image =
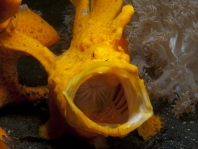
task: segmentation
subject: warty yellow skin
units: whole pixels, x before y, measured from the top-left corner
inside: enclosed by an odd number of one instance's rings
[[[56,32],[42,20],[36,16],[40,24],[35,26],[39,32],[33,35],[31,25],[33,23],[30,19],[30,28],[24,28],[22,31],[19,22],[12,20],[8,24],[5,29],[0,35],[0,49],[10,51],[12,50],[24,52],[33,56],[42,64],[48,74],[49,104],[51,116],[47,123],[39,128],[41,137],[48,139],[55,139],[60,137],[67,131],[72,130],[73,133],[89,138],[101,135],[108,136],[108,135],[121,137],[126,135],[138,127],[153,114],[152,108],[143,80],[139,79],[138,74],[137,67],[129,63],[130,61],[128,43],[123,35],[124,28],[131,18],[134,12],[133,7],[129,5],[124,6],[121,11],[122,0],[118,0],[113,2],[104,0],[92,0],[90,5],[88,0],[71,0],[76,9],[76,12],[73,31],[73,38],[69,49],[59,56],[54,55],[46,46],[49,46],[58,40],[58,36]],[[128,119],[117,124],[122,117],[122,113],[116,111],[116,105],[110,104],[110,106],[115,112],[114,117],[109,119],[106,115],[111,111],[105,110],[100,114],[98,120],[97,118],[89,117],[74,104],[74,97],[79,87],[85,82],[91,78],[97,77],[100,76],[104,77],[108,86],[116,87],[120,83],[123,87],[125,97],[127,101],[129,114]],[[22,13],[18,17],[23,22],[23,18],[27,13],[30,18],[36,18],[31,12]],[[45,41],[46,37],[45,32],[50,38],[50,40]],[[116,127],[110,125],[116,123]],[[105,126],[98,124],[103,122]],[[115,81],[110,79],[116,77]],[[86,109],[89,113],[89,109]],[[127,115],[124,116],[126,119]]]
[[[48,122],[40,128],[40,134],[45,138],[57,138],[65,132],[67,128],[67,124],[64,124],[65,120],[79,133],[82,136],[89,138],[94,137],[98,135],[124,136],[139,126],[148,118],[152,115],[152,108],[142,80],[139,79],[136,66],[129,64],[129,52],[127,40],[123,36],[123,30],[127,23],[128,23],[134,12],[132,5],[125,5],[120,13],[122,0],[117,1],[112,3],[104,0],[94,0],[91,4],[91,8],[89,8],[89,2],[84,0],[80,1],[77,0],[72,2],[76,9],[73,33],[73,38],[69,49],[60,56],[56,58],[55,62],[52,68],[49,72],[48,85],[51,98],[50,103],[51,116]],[[66,90],[64,98],[62,91],[73,88],[72,83],[75,84],[81,81],[86,73],[89,73],[92,69],[96,69],[101,66],[107,65],[112,68],[105,72],[106,68],[102,68],[88,75],[94,76],[94,73],[100,72],[110,74],[114,74],[117,70],[115,69],[122,69],[130,74],[137,82],[134,81],[134,84],[137,83],[136,91],[138,92],[142,91],[145,97],[145,113],[146,113],[140,121],[131,126],[128,123],[121,125],[115,129],[108,126],[101,126],[94,122],[103,122],[99,120],[93,120],[86,117],[84,113],[77,108],[73,102],[75,93],[71,93],[74,97],[70,98]],[[82,79],[78,79],[79,76]],[[107,121],[111,123],[111,120]]]

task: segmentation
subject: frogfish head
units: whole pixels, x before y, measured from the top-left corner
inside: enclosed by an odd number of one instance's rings
[[[122,137],[126,135],[138,127],[149,118],[152,116],[153,112],[152,108],[147,92],[145,88],[144,83],[138,76],[138,72],[136,66],[130,64],[117,62],[113,61],[101,61],[93,64],[86,69],[82,71],[72,79],[63,92],[64,95],[67,102],[67,114],[66,118],[68,123],[81,135],[88,138],[97,136],[97,135]]]

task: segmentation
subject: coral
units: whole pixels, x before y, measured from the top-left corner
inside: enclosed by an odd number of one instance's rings
[[[183,1],[177,0],[125,0],[125,3],[132,3],[135,8],[135,15],[129,24],[126,28],[125,33],[129,42],[129,46],[131,50],[131,62],[139,67],[140,76],[146,81],[147,89],[152,100],[161,98],[166,99],[173,105],[173,111],[176,117],[180,116],[184,113],[194,112],[195,108],[194,107],[198,100],[197,96],[198,80],[198,68],[197,66],[198,60],[197,56],[198,52],[198,10],[198,2],[194,0],[185,0]]]

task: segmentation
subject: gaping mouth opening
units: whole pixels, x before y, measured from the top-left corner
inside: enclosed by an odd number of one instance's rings
[[[102,74],[98,74],[90,78],[82,84],[81,85],[77,91],[74,98],[74,102],[77,107],[90,119],[95,122],[99,123],[108,124],[122,124],[128,121],[129,114],[127,100],[123,87],[117,76],[109,74],[109,75]]]
[[[77,129],[87,130],[98,134],[102,134],[106,136],[110,135],[113,136],[124,136],[126,135],[138,127],[145,121],[153,115],[152,107],[146,90],[144,84],[143,80],[139,79],[137,67],[129,64],[124,64],[117,62],[109,62],[99,62],[92,65],[86,69],[82,71],[71,80],[66,89],[63,93],[67,102],[67,110],[65,114],[66,119],[69,124]]]

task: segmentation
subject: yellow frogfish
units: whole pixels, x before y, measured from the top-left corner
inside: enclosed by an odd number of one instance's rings
[[[123,31],[135,11],[131,5],[126,5],[122,7],[123,0],[110,1],[106,0],[70,0],[75,7],[75,17],[73,31],[73,38],[71,42],[70,48],[59,56],[54,55],[47,47],[51,46],[52,41],[57,41],[58,37],[51,28],[45,29],[46,22],[40,21],[42,27],[36,30],[32,28],[26,28],[17,24],[18,21],[13,21],[18,17],[11,18],[11,20],[0,34],[0,50],[25,53],[33,56],[40,62],[45,69],[48,75],[48,81],[50,117],[46,124],[40,127],[39,132],[42,137],[48,139],[54,139],[58,138],[68,131],[86,138],[92,138],[98,136],[107,136],[124,137],[132,131],[137,128],[153,115],[153,109],[148,96],[143,80],[139,78],[137,67],[131,64],[129,54],[128,43],[123,35]],[[26,25],[34,24],[34,20],[31,23],[32,15],[29,14],[30,24]],[[46,32],[51,32],[44,38],[40,38]],[[46,42],[41,39],[48,39],[48,35],[50,40]],[[41,34],[33,34],[37,31]],[[42,90],[38,90],[43,94]]]

